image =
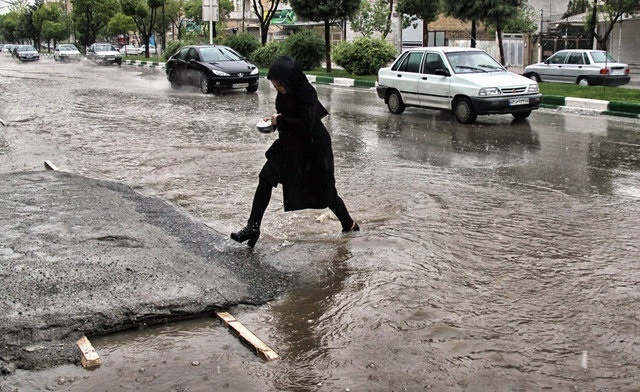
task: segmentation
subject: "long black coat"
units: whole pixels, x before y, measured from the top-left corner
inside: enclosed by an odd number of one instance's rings
[[[319,101],[314,88],[310,85],[293,93],[278,94],[276,98],[276,110],[280,115],[277,120],[277,129],[279,133],[279,137],[266,152],[268,163],[278,179],[271,179],[272,183],[282,183],[284,204],[285,211],[289,211],[310,208],[318,209],[325,208],[337,197],[335,184],[333,155],[330,136],[321,120],[329,113]]]

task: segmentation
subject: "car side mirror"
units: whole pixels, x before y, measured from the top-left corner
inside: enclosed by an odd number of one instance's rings
[[[450,74],[448,70],[440,68],[439,68],[434,71],[435,76],[436,75],[445,76],[450,76]]]
[[[548,59],[543,62],[547,65],[550,63],[549,60],[550,59]]]

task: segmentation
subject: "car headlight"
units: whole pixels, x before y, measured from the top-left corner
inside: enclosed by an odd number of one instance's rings
[[[539,92],[539,88],[538,84],[530,84],[528,90],[531,93],[537,93]]]
[[[492,96],[501,95],[501,91],[498,88],[494,87],[489,87],[485,88],[481,88],[479,91],[479,95],[482,96]]]
[[[259,74],[259,70],[256,66],[256,68],[252,69],[250,73],[250,75],[254,75]]]
[[[230,74],[223,71],[212,69],[211,71],[214,75],[219,76],[230,76]]]

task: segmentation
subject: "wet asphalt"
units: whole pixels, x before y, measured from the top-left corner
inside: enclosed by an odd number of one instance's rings
[[[291,272],[283,273],[262,262],[248,247],[224,247],[227,238],[160,198],[146,196],[125,185],[49,169],[40,171],[0,174],[0,255],[4,261],[0,265],[0,275],[4,283],[0,295],[0,368],[3,374],[12,373],[16,368],[37,369],[67,363],[80,363],[80,354],[75,341],[83,335],[90,337],[152,323],[203,315],[239,304],[261,304],[272,299],[296,280]]]

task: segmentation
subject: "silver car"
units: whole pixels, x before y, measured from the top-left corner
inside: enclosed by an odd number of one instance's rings
[[[626,84],[630,81],[630,69],[628,64],[620,63],[607,52],[600,50],[591,50],[576,49],[572,50],[562,50],[555,53],[542,63],[533,64],[526,67],[523,75],[539,82],[555,82],[576,84],[585,86],[594,85],[619,86]]]
[[[71,44],[61,44],[56,46],[53,57],[55,61],[67,62],[74,61],[78,62],[81,61],[81,54],[75,45]]]
[[[122,61],[122,55],[112,44],[108,43],[93,43],[87,50],[86,57],[91,61],[97,64],[116,64],[121,65]]]

